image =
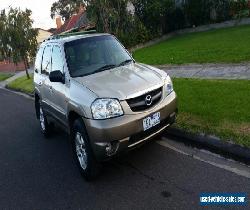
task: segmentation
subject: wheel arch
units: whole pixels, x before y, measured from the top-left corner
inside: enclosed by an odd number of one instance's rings
[[[68,123],[70,131],[71,131],[73,124],[75,120],[80,118],[81,120],[82,116],[77,112],[78,111],[72,110],[70,112],[69,110],[68,117]]]
[[[37,120],[39,117],[39,110],[40,106],[39,102],[41,98],[40,93],[39,95],[38,91],[35,91],[34,95],[35,101],[35,108]]]

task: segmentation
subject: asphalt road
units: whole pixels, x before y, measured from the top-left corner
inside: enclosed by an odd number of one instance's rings
[[[199,160],[163,146],[154,141],[119,158],[106,163],[101,175],[96,181],[89,183],[83,180],[73,160],[67,135],[60,131],[48,140],[44,139],[40,132],[38,123],[35,118],[33,101],[22,96],[0,89],[0,205],[0,209],[117,209],[199,209],[205,209],[199,205],[199,194],[203,192],[245,192],[250,194],[250,179]],[[214,209],[226,209],[231,208],[222,206]],[[237,209],[236,205],[230,209]]]

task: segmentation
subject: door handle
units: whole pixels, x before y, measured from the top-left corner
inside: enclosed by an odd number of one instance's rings
[[[49,86],[50,91],[53,92],[53,87],[51,86]]]

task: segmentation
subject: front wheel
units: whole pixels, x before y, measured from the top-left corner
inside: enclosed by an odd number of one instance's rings
[[[50,136],[49,135],[51,132],[51,125],[49,125],[47,118],[43,110],[41,103],[39,103],[39,116],[40,128],[43,134],[46,138]]]
[[[100,165],[96,160],[92,151],[92,149],[86,132],[85,127],[81,119],[77,119],[74,123],[72,128],[71,135],[73,147],[74,156],[79,169],[81,173],[86,180],[92,180],[98,176],[100,169]]]

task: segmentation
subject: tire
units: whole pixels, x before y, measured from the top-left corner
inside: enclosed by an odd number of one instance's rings
[[[95,179],[98,175],[100,171],[100,165],[96,160],[93,153],[85,127],[83,121],[80,119],[78,119],[74,121],[71,131],[71,139],[73,148],[73,152],[74,158],[79,169],[83,177],[88,181]]]
[[[38,113],[39,113],[38,117],[40,125],[41,132],[43,133],[44,137],[48,138],[50,136],[52,129],[52,125],[49,124],[46,116],[43,110],[41,102],[39,102],[39,106],[38,110],[39,108]]]

